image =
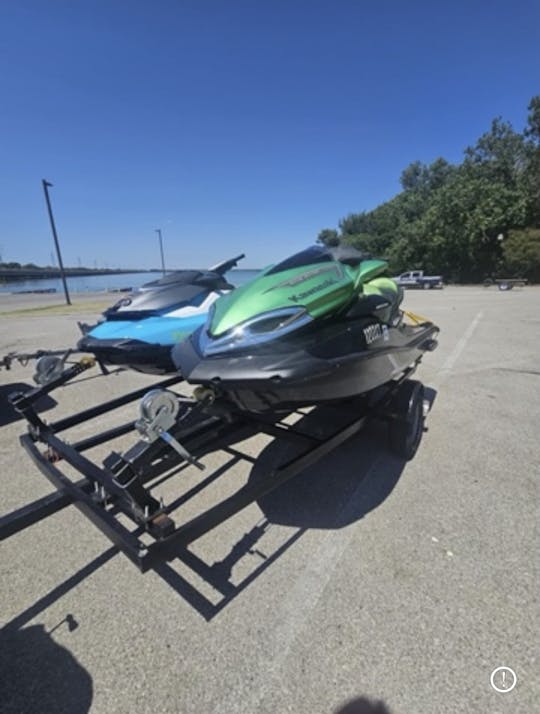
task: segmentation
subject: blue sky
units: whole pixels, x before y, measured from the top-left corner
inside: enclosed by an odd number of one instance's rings
[[[3,260],[48,264],[53,247],[41,186],[42,177],[54,183],[51,196],[66,265],[158,267],[159,257],[155,228],[162,228],[168,267],[203,266],[243,251],[248,254],[244,267],[261,267],[313,242],[321,228],[334,226],[348,213],[369,209],[398,193],[400,172],[412,161],[461,160],[463,150],[489,128],[492,118],[499,114],[521,130],[525,124],[529,99],[540,92],[540,3],[527,1],[377,2],[354,1],[140,0],[4,0],[0,5],[0,254]]]

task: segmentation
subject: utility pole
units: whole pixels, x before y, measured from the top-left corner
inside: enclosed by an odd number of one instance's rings
[[[162,275],[165,276],[165,269],[164,254],[163,249],[162,234],[161,229],[155,229],[158,234],[161,258],[162,271]]]
[[[59,267],[63,284],[66,301],[67,305],[71,305],[71,302],[68,290],[60,249],[58,238],[53,215],[48,190],[48,188],[54,185],[43,178],[42,183],[46,201],[52,231],[55,244]]]

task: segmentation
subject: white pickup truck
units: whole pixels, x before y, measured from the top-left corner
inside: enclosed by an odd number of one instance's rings
[[[399,276],[398,276],[393,279],[401,286],[407,288],[421,288],[426,289],[439,288],[443,288],[443,281],[442,276],[426,276],[422,270],[416,270],[403,273]]]

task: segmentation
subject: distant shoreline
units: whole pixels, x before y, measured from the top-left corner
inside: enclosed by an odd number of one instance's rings
[[[12,269],[0,268],[0,283],[9,283],[18,281],[48,279],[61,279],[61,274],[59,270],[55,269],[40,268],[32,269]],[[142,269],[138,270],[132,269],[87,269],[67,268],[64,271],[66,277],[83,277],[117,275],[144,273],[161,273],[161,269]]]
[[[67,284],[69,293],[123,293],[138,289],[142,286],[161,278],[161,270],[147,270],[140,272],[125,271],[118,273],[114,271],[86,274],[79,276],[67,275]],[[42,276],[37,279],[33,278],[16,280],[0,281],[0,295],[11,294],[30,294],[46,296],[63,295],[64,291],[60,276],[56,275],[53,279]],[[258,271],[248,270],[234,270],[229,273],[228,277],[234,285],[239,285],[253,278]],[[175,272],[171,270],[167,273]]]

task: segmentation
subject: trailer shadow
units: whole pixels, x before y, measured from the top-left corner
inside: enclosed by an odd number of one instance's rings
[[[361,432],[316,463],[257,501],[261,514],[249,529],[220,561],[208,563],[190,548],[179,548],[168,560],[152,568],[161,578],[208,621],[212,619],[298,541],[308,529],[325,529],[338,530],[362,519],[387,499],[397,484],[407,462],[388,453],[386,426],[378,421],[370,421]],[[307,446],[274,438],[255,458],[241,451],[241,446],[230,445],[223,448],[231,457],[228,463],[206,478],[210,482],[223,474],[242,458],[253,464],[248,481],[254,483],[304,450]],[[11,621],[1,632],[18,630],[118,553],[113,546]],[[301,416],[293,426],[299,431],[322,438],[340,428],[340,421],[346,421],[346,416],[335,409],[319,408]],[[232,580],[233,570],[248,555],[257,564],[239,583]],[[260,543],[270,531],[278,529],[284,525],[287,535],[270,550],[267,543],[261,549]],[[174,567],[179,564],[196,575],[207,587],[200,588]],[[435,390],[426,389],[425,396],[432,406],[436,396]],[[212,598],[207,595],[209,589],[213,591]]]
[[[257,524],[236,543],[224,559],[210,564],[187,548],[178,549],[175,559],[197,575],[218,597],[211,597],[190,582],[191,578],[187,578],[169,563],[162,563],[154,567],[154,571],[179,595],[207,621],[211,620],[244,590],[301,537],[305,531],[302,529],[289,538],[269,556],[265,554],[263,562],[240,583],[231,583],[232,568],[248,555],[257,553],[255,546],[260,537],[270,526],[269,522],[264,520]]]
[[[29,384],[20,382],[5,384],[0,386],[0,427],[7,425],[23,418],[14,408],[8,400],[10,394],[18,392],[24,393],[36,388]],[[45,395],[36,402],[35,408],[38,413],[46,411],[55,407],[58,403],[49,395]]]
[[[263,517],[240,539],[223,560],[209,564],[188,548],[179,549],[172,561],[176,565],[181,564],[196,574],[218,596],[210,599],[186,577],[169,563],[161,564],[154,569],[171,587],[207,620],[213,618],[291,547],[309,529],[338,530],[360,520],[386,500],[395,487],[408,462],[389,453],[386,426],[378,421],[369,421],[364,430],[312,466],[257,501]],[[306,445],[274,439],[262,451],[254,461],[249,477],[250,484],[264,478],[271,471],[305,451]],[[296,430],[322,438],[329,435],[347,421],[347,417],[334,408],[317,408],[302,417],[294,424]],[[260,548],[258,544],[270,530],[277,526],[297,529],[270,553],[266,547]],[[240,582],[232,582],[233,568],[247,556],[258,558],[258,565]],[[431,407],[437,395],[434,390],[427,389],[425,396]],[[242,456],[241,452],[231,446],[226,449],[233,457]]]
[[[0,630],[0,680],[2,684],[2,711],[6,714],[19,714],[23,712],[30,714],[40,714],[44,712],[70,712],[70,714],[84,714],[90,710],[93,696],[93,685],[91,675],[75,658],[66,647],[59,644],[52,636],[53,631],[61,627],[65,628],[70,632],[78,626],[72,615],[68,615],[65,619],[48,632],[41,623],[20,629],[7,626]]]

